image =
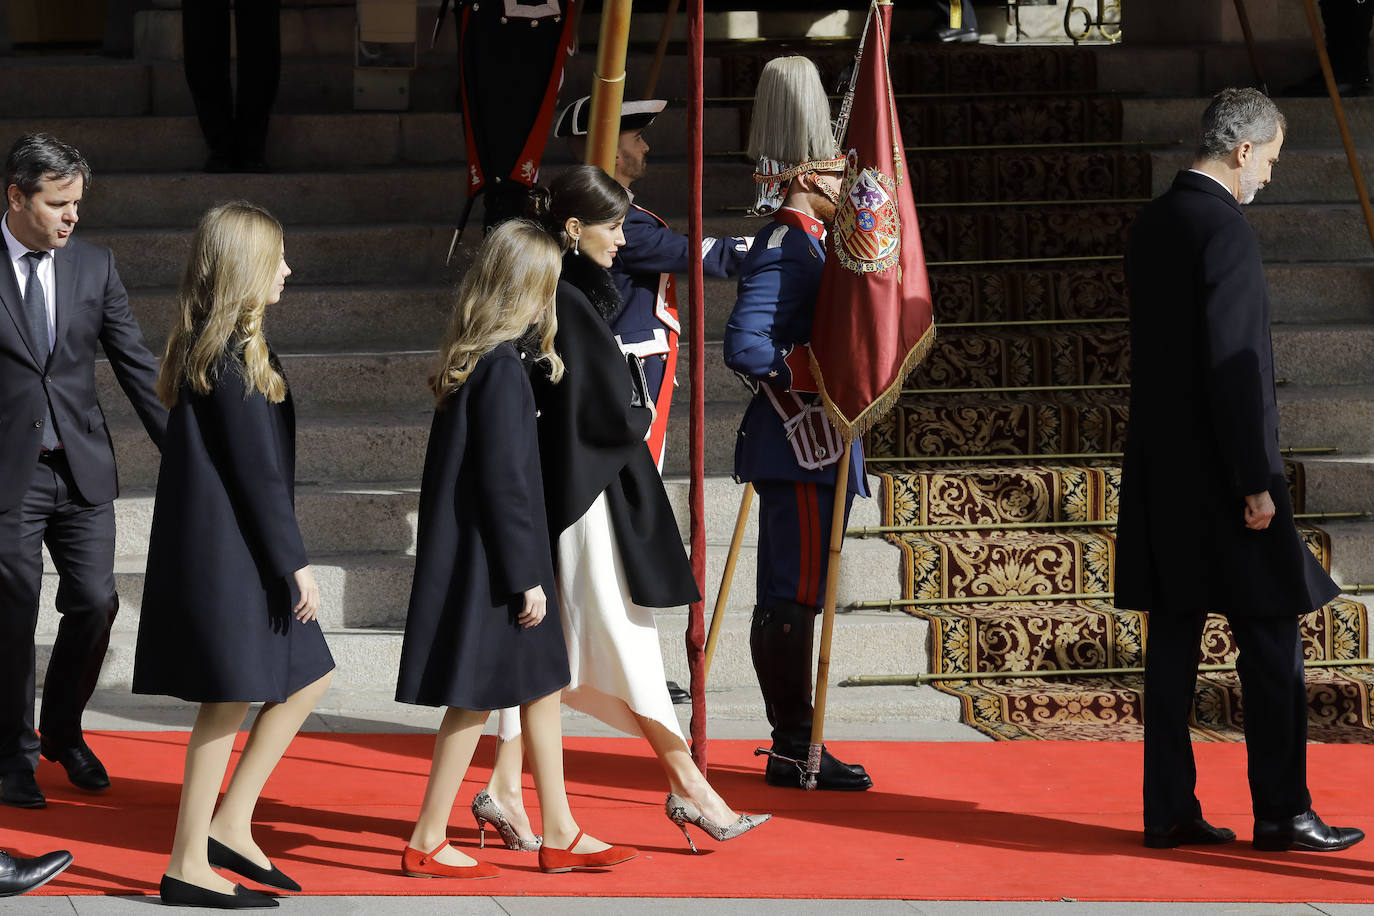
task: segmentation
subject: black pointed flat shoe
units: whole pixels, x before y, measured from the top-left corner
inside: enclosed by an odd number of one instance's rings
[[[227,869],[257,883],[286,891],[299,892],[302,886],[273,866],[269,869],[262,868],[213,838],[208,838],[207,851],[209,863],[214,867]]]
[[[1235,832],[1227,828],[1213,826],[1200,816],[1191,821],[1180,823],[1164,829],[1153,829],[1147,827],[1144,833],[1144,845],[1149,848],[1161,849],[1172,848],[1184,845],[1220,845],[1234,841],[1236,837]]]
[[[233,893],[221,893],[176,879],[164,874],[160,882],[159,894],[162,904],[174,906],[188,906],[230,909],[274,908],[279,906],[278,901],[273,897],[236,885]]]

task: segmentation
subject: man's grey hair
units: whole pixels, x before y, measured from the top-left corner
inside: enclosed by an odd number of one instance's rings
[[[1209,160],[1222,159],[1245,142],[1260,146],[1273,141],[1280,130],[1286,131],[1286,119],[1272,100],[1258,90],[1251,88],[1227,88],[1215,95],[1202,117],[1197,153],[1198,158]]]
[[[91,168],[76,148],[50,135],[44,134],[31,134],[22,137],[10,148],[6,163],[6,187],[15,186],[28,198],[37,192],[44,178],[64,183],[78,176],[83,179],[83,190],[89,189],[91,182]]]

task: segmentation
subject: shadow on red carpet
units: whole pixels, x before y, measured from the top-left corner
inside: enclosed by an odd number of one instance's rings
[[[568,738],[565,755],[570,798],[581,825],[596,837],[639,847],[639,858],[608,871],[542,875],[534,855],[490,847],[480,852],[467,804],[487,779],[494,739],[484,738],[454,812],[450,836],[471,853],[503,869],[494,880],[412,879],[399,873],[399,860],[423,791],[433,738],[425,734],[311,734],[300,735],[265,790],[257,821],[258,844],[311,894],[349,895],[430,894],[1060,900],[1202,900],[1374,902],[1374,841],[1334,855],[1255,852],[1247,845],[1251,826],[1242,745],[1199,744],[1200,796],[1209,820],[1235,828],[1241,841],[1224,847],[1148,851],[1139,842],[1139,743],[1031,742],[965,743],[849,742],[835,748],[844,759],[864,762],[876,786],[867,793],[811,793],[765,786],[751,741],[711,742],[711,782],[736,809],[775,814],[770,824],[725,845],[693,833],[702,853],[694,856],[663,812],[665,780],[645,741],[626,738]],[[44,761],[37,775],[50,800],[46,811],[5,810],[0,845],[23,855],[68,847],[77,861],[41,894],[154,894],[171,845],[184,755],[186,732],[111,732],[88,736],[113,776],[107,793],[88,794],[71,787],[59,767]],[[1368,787],[1374,748],[1364,745],[1312,745],[1308,771],[1316,806],[1328,822],[1374,829]]]

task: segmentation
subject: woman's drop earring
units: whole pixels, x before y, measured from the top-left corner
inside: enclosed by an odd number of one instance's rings
[[[573,253],[578,256],[580,253],[579,247],[580,243],[580,236],[574,238],[574,246]]]

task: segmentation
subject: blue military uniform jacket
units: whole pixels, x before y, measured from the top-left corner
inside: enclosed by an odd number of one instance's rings
[[[812,454],[814,468],[804,467],[785,429],[785,422],[774,403],[797,392],[801,402],[809,405],[816,401],[809,365],[808,345],[825,256],[823,226],[816,220],[788,207],[778,211],[774,223],[757,236],[741,270],[737,299],[725,331],[724,358],[727,365],[758,388],[745,413],[737,435],[734,475],[739,482],[763,480],[811,481],[833,485],[836,477],[837,454]],[[867,497],[862,444],[855,442],[852,452],[848,491]],[[823,449],[832,452],[837,435]]]
[[[657,339],[665,346],[656,352],[667,352],[667,333],[680,333],[674,274],[687,272],[689,265],[689,241],[685,235],[671,231],[665,221],[642,207],[632,204],[624,223],[625,245],[620,249],[610,271],[621,297],[623,306],[609,321],[623,348]],[[724,277],[736,275],[747,254],[748,246],[743,238],[715,239],[706,237],[703,241],[703,269],[706,276]]]
[[[674,274],[689,268],[689,241],[685,236],[672,232],[664,221],[643,207],[631,206],[624,223],[625,245],[620,249],[610,271],[621,299],[621,307],[608,321],[623,352],[640,358],[648,395],[655,405],[656,413],[647,441],[657,466],[662,470],[673,391],[680,327]],[[705,275],[723,277],[737,274],[749,247],[743,238],[703,239],[703,266]]]

